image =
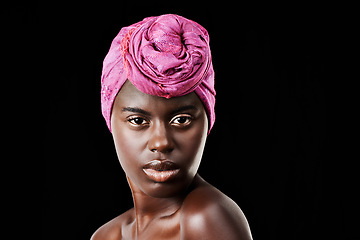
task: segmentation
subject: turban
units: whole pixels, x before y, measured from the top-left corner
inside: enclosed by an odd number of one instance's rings
[[[123,27],[118,34],[113,40],[109,51],[104,60],[101,79],[101,103],[102,113],[111,132],[111,112],[114,100],[117,94],[127,79],[139,90],[144,93],[156,96],[167,98],[182,96],[190,93],[195,92],[203,104],[209,120],[209,133],[215,121],[215,114],[214,109],[215,101],[214,74],[209,43],[209,36],[207,30],[197,23],[180,16],[172,14],[168,14],[155,17],[149,17],[139,22],[127,27]]]

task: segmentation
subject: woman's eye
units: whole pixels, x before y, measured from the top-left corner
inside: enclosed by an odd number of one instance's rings
[[[144,118],[138,117],[134,117],[136,118],[132,118],[127,121],[129,122],[133,125],[143,125],[147,124],[147,122]]]
[[[191,116],[185,115],[187,116],[178,116],[174,117],[171,121],[171,124],[181,126],[185,126],[190,124],[192,120]]]

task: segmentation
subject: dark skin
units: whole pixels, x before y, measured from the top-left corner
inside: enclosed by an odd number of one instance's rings
[[[203,105],[195,93],[191,93],[181,97],[167,99],[142,93],[128,81],[127,81],[119,92],[114,103],[111,120],[113,136],[118,157],[121,165],[125,172],[133,195],[134,207],[99,228],[92,236],[92,240],[144,239],[168,239],[197,240],[201,239],[216,240],[220,239],[235,240],[247,240],[252,239],[249,227],[246,218],[237,204],[221,192],[201,178],[197,172],[200,163],[208,132],[208,120]],[[144,171],[144,166],[154,160],[158,162],[169,161],[172,167],[177,169],[171,178],[167,179],[157,171],[157,178],[151,177]]]

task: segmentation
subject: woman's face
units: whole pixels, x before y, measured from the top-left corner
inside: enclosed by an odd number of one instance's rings
[[[170,197],[180,193],[189,186],[197,172],[202,156],[208,130],[208,122],[205,110],[198,96],[194,93],[179,97],[167,99],[142,93],[128,81],[124,85],[115,99],[111,119],[112,132],[119,161],[127,176],[136,186],[146,194],[153,197]]]

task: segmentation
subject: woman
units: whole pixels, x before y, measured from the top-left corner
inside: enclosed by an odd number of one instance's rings
[[[169,14],[146,18],[142,21],[122,29],[115,38],[104,61],[102,77],[102,113],[112,134],[120,163],[125,172],[132,192],[134,207],[99,228],[92,236],[92,240],[129,239],[210,239],[245,240],[252,239],[246,218],[235,202],[201,178],[197,172],[202,156],[207,136],[210,132],[215,120],[214,106],[215,102],[214,75],[207,31],[197,23],[177,15]]]

